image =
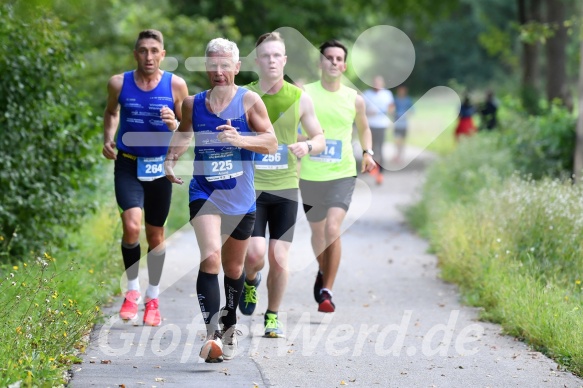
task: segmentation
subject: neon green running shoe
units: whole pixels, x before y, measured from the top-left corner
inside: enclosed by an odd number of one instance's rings
[[[257,289],[261,281],[261,274],[259,271],[256,276],[255,282],[254,286],[247,283],[245,279],[243,291],[240,298],[239,303],[239,308],[242,314],[247,315],[252,315],[258,302]]]
[[[272,338],[285,338],[282,328],[282,324],[278,319],[278,315],[271,313],[267,313],[264,315],[265,333],[265,337]]]

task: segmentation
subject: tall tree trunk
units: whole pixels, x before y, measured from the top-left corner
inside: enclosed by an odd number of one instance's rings
[[[574,160],[574,177],[576,182],[578,183],[582,181],[583,169],[583,39],[581,39],[580,48],[580,61],[579,74],[578,93],[579,97],[578,102],[579,105],[578,110],[578,116],[576,132],[576,140]],[[583,7],[581,7],[581,16],[583,19]]]
[[[571,106],[571,102],[567,87],[566,66],[567,57],[566,48],[568,41],[567,30],[564,24],[566,12],[566,0],[546,0],[546,5],[547,21],[553,31],[553,36],[548,39],[545,49],[547,66],[546,73],[546,91],[548,102],[552,101],[556,98],[561,100],[566,106]]]
[[[539,114],[539,91],[538,87],[539,71],[538,55],[539,53],[539,42],[530,43],[528,42],[523,42],[522,61],[522,67],[523,71],[522,75],[521,96],[524,108],[531,114]],[[521,25],[525,25],[530,22],[541,22],[541,6],[542,0],[518,0],[519,21]]]

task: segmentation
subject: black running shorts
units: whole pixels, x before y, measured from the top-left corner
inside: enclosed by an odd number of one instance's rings
[[[204,199],[197,199],[189,203],[190,213],[190,220],[197,216],[212,214],[219,215],[221,218],[221,234],[225,234],[237,240],[246,240],[251,236],[256,216],[256,211],[241,215],[227,215],[223,213],[211,202]]]
[[[153,226],[161,227],[165,225],[170,208],[172,193],[172,184],[165,176],[151,181],[140,181],[137,177],[137,158],[120,152],[117,156],[114,166],[114,182],[116,199],[119,207],[122,212],[132,208],[141,208],[144,212],[145,222]]]
[[[298,208],[298,189],[288,189],[286,190],[262,191],[256,191],[257,200],[256,198],[257,215],[252,236],[255,237],[266,237],[266,230],[268,224],[269,226],[269,236],[270,240],[279,240],[292,242],[293,238]]]

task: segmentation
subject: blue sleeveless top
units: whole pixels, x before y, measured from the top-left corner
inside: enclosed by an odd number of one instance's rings
[[[172,73],[164,72],[157,86],[152,91],[142,91],[136,84],[134,80],[134,71],[124,72],[123,86],[118,99],[120,106],[120,122],[116,145],[119,150],[135,156],[150,157],[165,155],[172,136],[172,133],[160,117],[160,108],[167,106],[174,111],[174,103],[171,84]]]
[[[256,134],[248,127],[243,99],[247,89],[239,87],[234,97],[225,110],[218,115],[211,113],[207,108],[205,102],[208,90],[194,95],[194,101],[192,119],[195,141],[194,154],[194,170],[189,189],[190,194],[189,198],[190,202],[199,199],[209,200],[223,213],[229,215],[240,215],[255,211],[254,166],[254,152],[234,146],[227,142],[222,142],[217,139],[220,131],[215,128],[226,123],[227,118],[231,120],[231,124],[242,136],[252,136]]]

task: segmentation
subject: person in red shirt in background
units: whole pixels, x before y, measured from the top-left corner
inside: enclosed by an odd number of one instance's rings
[[[457,127],[455,131],[455,135],[456,141],[459,141],[460,135],[469,136],[475,133],[477,129],[475,125],[472,117],[475,112],[475,108],[471,104],[470,100],[467,95],[464,99],[460,109],[459,119]]]

